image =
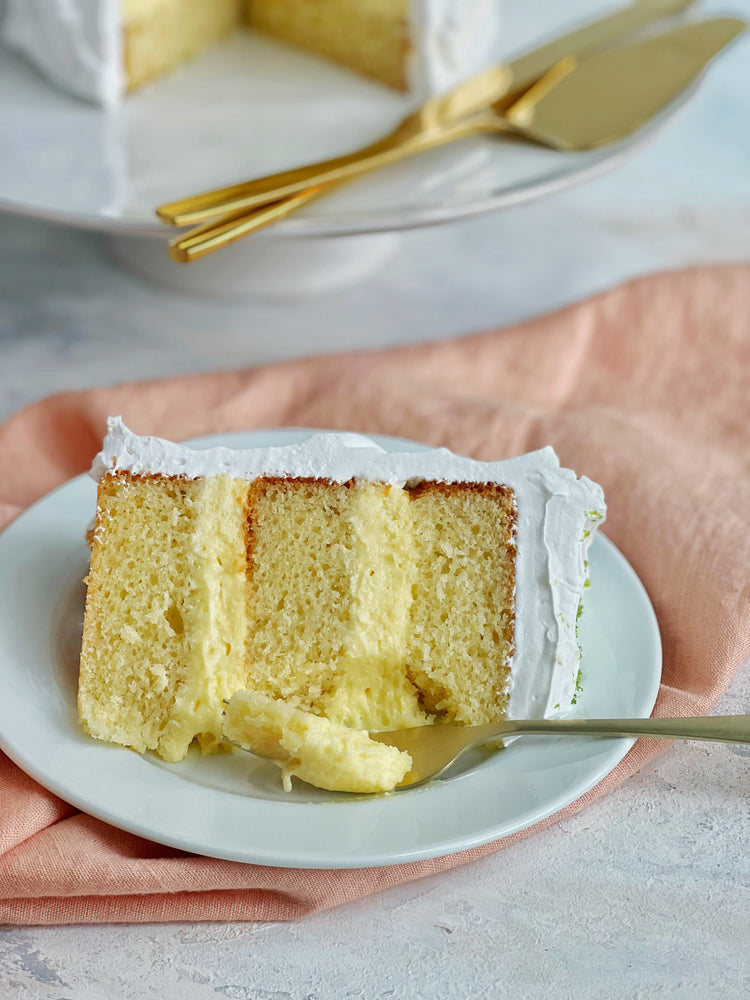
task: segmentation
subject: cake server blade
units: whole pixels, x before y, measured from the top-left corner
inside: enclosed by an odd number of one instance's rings
[[[554,86],[540,94],[536,84],[505,112],[505,119],[526,137],[561,150],[590,149],[624,139],[660,113],[695,83],[713,58],[746,29],[747,23],[739,18],[723,17],[686,25],[651,38],[596,54],[581,62],[570,60],[570,72],[555,81]]]

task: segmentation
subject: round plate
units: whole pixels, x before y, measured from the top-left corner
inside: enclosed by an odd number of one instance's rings
[[[277,766],[240,752],[201,758],[192,752],[180,764],[166,764],[151,754],[142,755],[87,738],[76,724],[76,686],[88,556],[85,534],[95,509],[95,483],[81,475],[29,508],[0,537],[0,747],[26,772],[51,791],[86,812],[117,827],[167,845],[218,858],[278,866],[338,868],[376,866],[439,856],[482,844],[524,828],[564,807],[596,784],[623,758],[633,740],[519,737],[502,752],[477,754],[441,781],[388,795],[356,796],[325,792],[297,782],[292,793],[283,793]],[[657,622],[646,592],[624,557],[599,532],[590,549],[591,586],[581,623],[583,689],[574,712],[581,717],[647,717],[655,701],[661,673],[661,646]],[[225,445],[238,448],[285,444],[303,439],[310,431],[285,430],[224,435],[195,442],[198,447]],[[415,450],[414,442],[373,437],[386,451]]]
[[[6,51],[0,60],[0,133],[3,137],[3,154],[0,158],[0,209],[113,233],[165,236],[171,233],[153,214],[156,206],[176,198],[351,151],[390,131],[412,109],[406,98],[333,65],[244,31],[203,55],[186,69],[127,99],[118,110],[104,112],[55,90],[18,56]],[[321,236],[390,231],[458,219],[517,204],[564,189],[614,167],[636,151],[673,112],[671,108],[651,126],[624,143],[585,153],[561,153],[504,137],[470,139],[390,167],[332,193],[273,228],[274,235]]]

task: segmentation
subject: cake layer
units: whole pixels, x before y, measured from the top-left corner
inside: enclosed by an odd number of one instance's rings
[[[322,480],[261,478],[256,480],[250,491],[248,563],[248,662],[252,664],[248,687],[355,728],[420,725],[425,719],[418,692],[407,675],[407,651],[411,625],[412,588],[418,571],[413,552],[413,530],[408,492],[373,482],[337,484]]]
[[[407,671],[422,694],[423,705],[430,712],[464,724],[478,724],[497,720],[505,714],[509,692],[510,666],[514,650],[516,555],[516,508],[513,490],[503,485],[424,483],[411,491],[416,559],[407,648]]]
[[[104,477],[99,484],[97,517],[93,536],[79,677],[78,709],[83,728],[93,737],[125,745],[141,752],[152,749],[169,762],[181,759],[195,736],[203,735],[204,747],[220,739],[224,699],[246,684],[245,545],[246,486],[224,476],[191,480],[159,476],[133,476],[124,472]]]
[[[123,67],[126,90],[132,91],[170,72],[234,30],[240,22],[241,16],[240,0],[128,0],[122,0]]]
[[[407,58],[412,45],[410,28],[408,0],[359,0],[355,4],[349,0],[248,0],[248,19],[250,24],[285,41],[321,55],[398,89],[406,90],[409,85]]]

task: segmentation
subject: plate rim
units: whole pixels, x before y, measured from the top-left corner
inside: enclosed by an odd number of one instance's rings
[[[570,166],[565,161],[573,154],[547,149],[548,154],[559,157],[559,165],[540,178],[531,178],[458,203],[417,205],[379,213],[370,208],[359,214],[354,209],[344,210],[325,219],[306,214],[305,210],[254,234],[254,239],[285,238],[331,238],[392,232],[421,228],[474,218],[484,214],[518,206],[571,188],[617,168],[656,138],[694,94],[702,79],[702,73],[686,90],[666,106],[645,125],[618,143],[585,151],[590,159]],[[88,212],[36,204],[31,201],[9,197],[0,190],[0,212],[19,217],[28,218],[116,236],[150,237],[167,241],[182,230],[164,226],[153,213],[126,214],[109,211]],[[17,53],[11,52],[10,72],[33,73]],[[63,95],[43,79],[41,84],[75,105],[82,103],[69,95]],[[231,178],[221,178],[205,186],[233,183]],[[111,111],[99,110],[99,114],[117,114]],[[14,69],[14,61],[24,68]]]
[[[469,202],[387,213],[377,220],[371,211],[362,219],[347,217],[346,213],[326,221],[299,214],[254,233],[255,240],[281,236],[285,238],[331,238],[394,232],[425,228],[469,219],[492,212],[515,207],[562,192],[612,171],[634,156],[640,147],[653,139],[667,125],[665,120],[646,128],[643,135],[625,141],[612,148],[611,154],[582,165],[577,169],[553,174],[541,180],[522,182],[482,199]],[[0,192],[0,212],[20,218],[27,218],[114,236],[132,236],[166,240],[174,238],[182,230],[169,227],[145,216],[112,215],[59,210],[9,199]]]
[[[555,795],[546,799],[544,809],[536,815],[519,814],[513,822],[482,828],[460,838],[433,836],[429,843],[415,844],[384,853],[372,848],[351,851],[347,857],[332,853],[329,845],[282,850],[278,848],[259,848],[251,844],[243,850],[229,850],[202,843],[179,831],[166,835],[152,825],[124,817],[109,805],[92,802],[86,794],[70,793],[70,787],[57,775],[51,777],[28,752],[9,743],[4,732],[0,731],[0,749],[34,780],[78,809],[120,829],[157,843],[204,856],[261,865],[310,869],[341,869],[378,867],[450,855],[502,839],[545,819],[584,795],[616,767],[634,743],[635,739],[613,739],[600,764],[587,770],[585,778],[566,785]],[[650,683],[639,701],[650,714],[659,691],[662,649],[658,621],[644,585],[619,549],[598,531],[593,544],[619,567],[617,571],[625,574],[647,613],[649,638],[657,661],[649,673]],[[210,447],[220,443],[232,447],[244,447],[249,437],[269,442],[269,435],[282,434],[288,437],[317,432],[310,428],[276,428],[269,431],[234,432],[191,439],[188,444],[198,447]],[[386,796],[367,796],[312,804],[315,808],[350,802],[355,808],[364,805],[363,815],[376,803],[376,812],[410,798],[412,803],[441,785],[437,784]],[[85,473],[62,484],[31,506],[0,534],[0,552],[7,532],[20,523],[22,531],[26,516],[35,517],[43,504],[53,502],[63,490],[82,489],[81,482],[88,480],[93,494],[94,484]],[[274,814],[289,807],[306,808],[311,803],[268,800],[247,796],[247,803],[261,803]],[[377,442],[411,448],[428,446],[411,440],[380,435],[366,435]],[[122,754],[122,748],[81,738],[101,751]],[[210,800],[227,795],[226,791],[205,787],[201,792]],[[477,784],[477,774],[488,769],[480,768],[457,778],[454,783],[471,777],[469,784]],[[81,734],[68,733],[69,740]],[[0,655],[0,677],[4,671]],[[252,804],[243,809],[251,814]],[[85,512],[85,519],[90,520],[91,512]]]

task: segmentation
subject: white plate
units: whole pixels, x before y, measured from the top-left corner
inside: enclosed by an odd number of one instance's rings
[[[0,210],[121,234],[168,236],[169,230],[155,219],[154,206],[184,195],[347,152],[389,131],[411,109],[405,97],[325,62],[244,32],[203,55],[186,69],[129,98],[117,111],[106,113],[56,91],[13,53],[0,51],[0,133],[4,142],[0,161]],[[305,237],[383,232],[453,220],[520,203],[561,190],[612,168],[634,153],[671,116],[672,108],[661,119],[625,143],[586,153],[562,153],[500,137],[468,140],[381,171],[326,197],[273,228],[273,234]]]
[[[382,865],[444,855],[491,841],[526,827],[564,807],[596,784],[623,758],[633,740],[521,737],[502,753],[479,755],[459,766],[453,776],[427,786],[389,795],[362,797],[324,792],[298,783],[291,795],[281,792],[278,768],[241,753],[202,758],[192,754],[176,765],[84,737],[76,721],[77,669],[88,553],[84,537],[95,508],[95,483],[82,475],[47,496],[18,518],[0,538],[0,747],[40,784],[91,815],[160,843],[219,858],[279,866],[344,868]],[[599,533],[590,549],[591,586],[581,624],[583,689],[575,713],[587,717],[633,717],[649,715],[657,694],[661,670],[661,643],[655,615],[642,585],[622,555]],[[243,447],[291,443],[310,432],[287,430],[226,435],[199,440],[196,445]],[[414,449],[414,442],[375,437],[386,450]]]

